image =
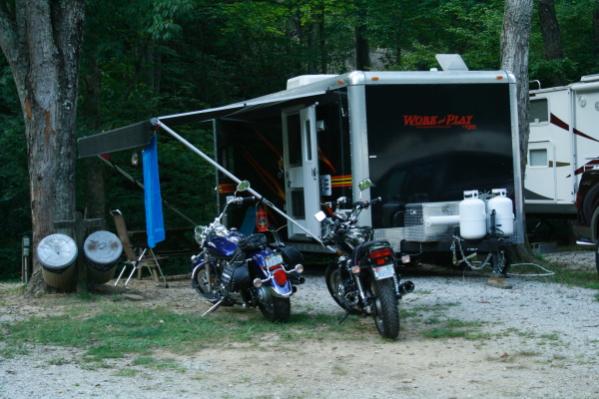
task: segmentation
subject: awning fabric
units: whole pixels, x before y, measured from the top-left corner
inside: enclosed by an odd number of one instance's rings
[[[162,116],[154,118],[169,126],[176,126],[230,116],[241,117],[243,114],[263,108],[275,106],[299,104],[313,100],[327,93],[325,90],[313,91],[304,91],[299,89],[287,90],[245,101],[209,109]],[[83,137],[78,139],[78,150],[79,158],[83,158],[130,149],[145,147],[150,144],[151,139],[156,129],[151,118],[151,119],[90,136]]]

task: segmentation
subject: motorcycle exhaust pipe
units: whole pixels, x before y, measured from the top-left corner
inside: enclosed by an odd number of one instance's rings
[[[399,287],[400,294],[403,295],[413,292],[413,291],[415,287],[414,283],[410,281],[404,281],[406,282],[402,282]]]

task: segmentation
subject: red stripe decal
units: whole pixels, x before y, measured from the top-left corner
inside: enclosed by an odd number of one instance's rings
[[[599,140],[596,139],[582,132],[575,128],[573,130],[574,134],[575,134],[593,141],[598,142],[599,142]]]
[[[555,125],[565,130],[569,130],[569,125],[565,122],[553,114],[551,112],[550,117],[550,122]],[[575,128],[573,128],[573,133],[577,135],[588,139],[597,142],[599,142],[599,140],[596,139],[582,132]]]
[[[569,130],[569,125],[565,122],[556,116],[552,113],[550,115],[550,122],[555,125],[565,130]]]

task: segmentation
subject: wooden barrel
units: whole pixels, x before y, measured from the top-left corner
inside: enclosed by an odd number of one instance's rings
[[[44,237],[38,244],[36,252],[37,257],[41,264],[43,277],[46,284],[60,290],[71,291],[76,288],[76,261],[78,254],[77,245],[73,239],[67,235],[58,233]]]
[[[123,247],[119,238],[114,234],[108,231],[100,230],[89,235],[86,239],[83,246],[83,251],[85,255],[87,263],[87,274],[88,280],[96,284],[104,284],[113,278],[115,273],[116,267],[123,251]]]

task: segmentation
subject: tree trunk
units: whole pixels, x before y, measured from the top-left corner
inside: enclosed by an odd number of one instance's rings
[[[0,46],[9,62],[19,96],[25,123],[25,135],[27,144],[30,186],[33,239],[33,273],[28,290],[33,295],[45,290],[39,263],[35,255],[35,250],[40,239],[54,231],[54,220],[73,220],[75,207],[75,172],[76,150],[75,131],[79,52],[81,44],[84,7],[84,0],[63,0],[53,1],[17,0],[13,20],[5,5],[0,7]]]
[[[519,138],[521,165],[521,180],[523,185],[526,163],[529,132],[528,114],[529,98],[529,81],[528,72],[529,40],[531,28],[531,18],[533,7],[533,0],[506,0],[501,41],[501,57],[502,69],[507,70],[513,73],[517,82],[518,121],[519,127]],[[531,257],[528,245],[518,248],[516,255],[520,258],[527,259]],[[523,213],[523,224],[526,226]]]
[[[539,10],[538,8],[540,25],[544,46],[544,55],[547,60],[563,58],[563,50],[561,44],[559,23],[558,22],[555,9],[555,4],[554,0],[539,0]]]

